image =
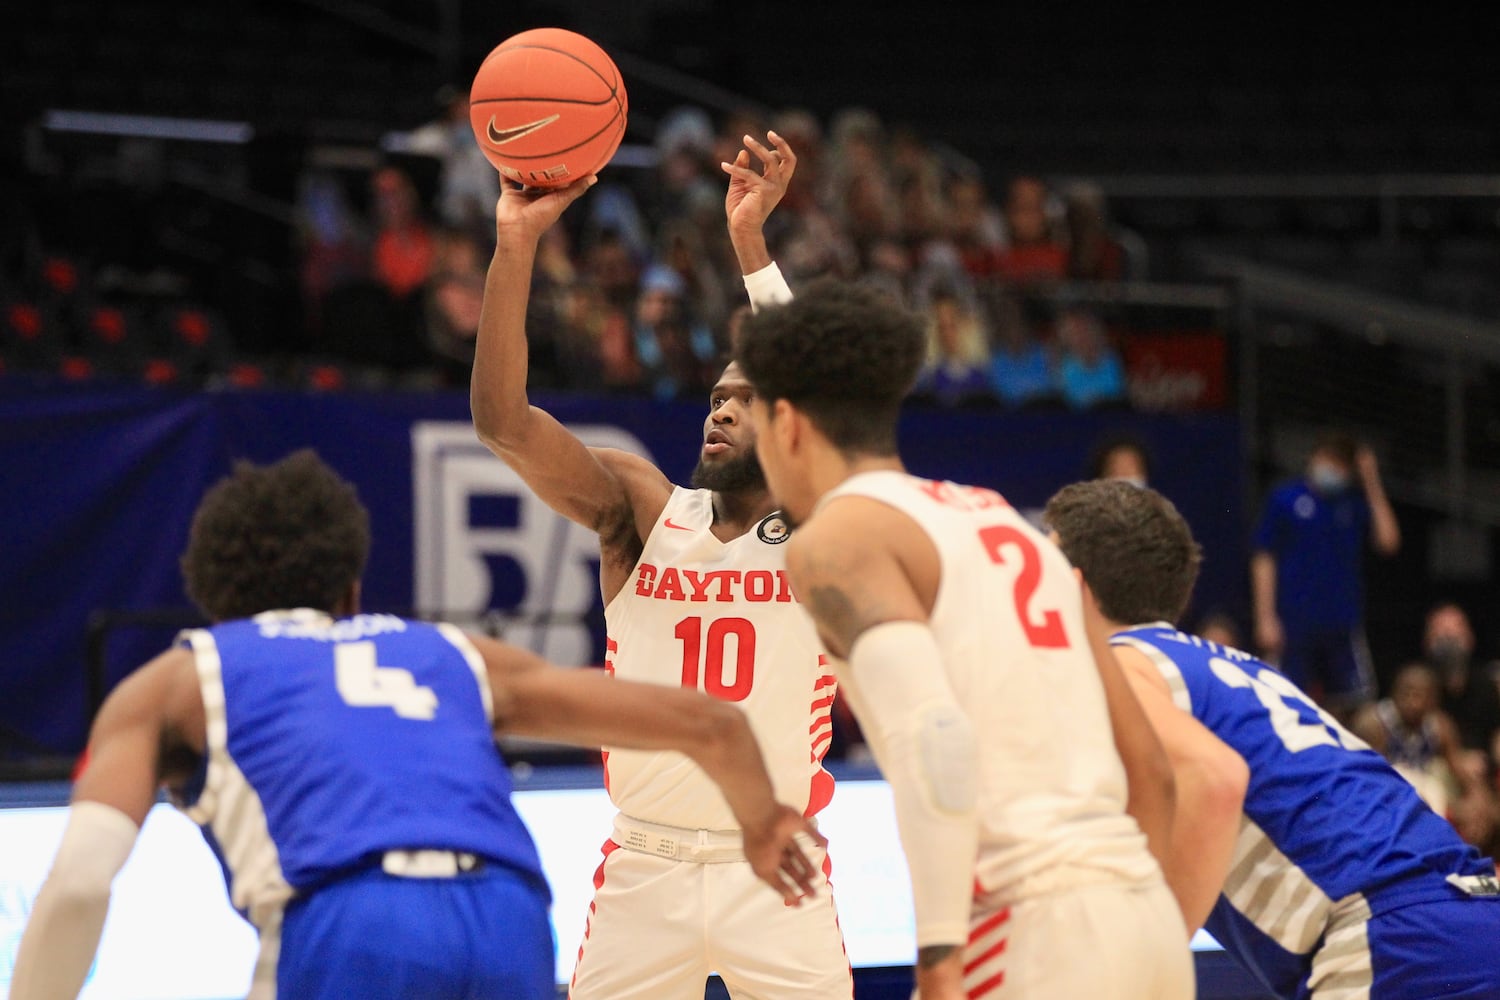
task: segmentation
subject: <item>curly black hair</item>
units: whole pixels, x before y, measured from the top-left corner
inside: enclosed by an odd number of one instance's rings
[[[804,411],[835,447],[848,454],[896,454],[896,421],[902,401],[914,384],[927,350],[924,320],[887,295],[871,287],[826,278],[813,282],[791,302],[765,309],[745,319],[734,357],[761,397],[769,402],[784,398]]]
[[[188,545],[180,560],[189,597],[213,622],[239,619],[277,608],[308,607],[331,612],[364,571],[370,547],[369,517],[354,488],[309,449],[300,450],[266,467],[243,461],[206,493],[193,518]]]
[[[1043,515],[1046,526],[1057,533],[1059,547],[1084,578],[1103,612],[1111,620],[1129,625],[1161,621],[1177,623],[1187,608],[1201,563],[1201,550],[1185,520],[1170,501],[1159,492],[1117,480],[1092,480],[1065,486],[1048,501]]]

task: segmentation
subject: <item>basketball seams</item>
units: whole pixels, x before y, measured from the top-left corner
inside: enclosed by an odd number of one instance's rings
[[[471,100],[469,105],[474,106],[483,104],[519,102],[524,101],[541,102],[549,104],[566,104],[587,107],[602,107],[612,102],[618,106],[619,102],[617,97],[611,96],[599,101],[588,101],[537,95],[499,98],[484,98]]]
[[[502,46],[494,52],[485,61],[505,53],[516,51],[531,50],[546,51],[561,55],[578,63],[586,68],[610,89],[611,97],[615,97],[618,89],[617,83],[613,83],[604,77],[595,66],[571,52],[550,46],[531,44],[521,44],[512,46]],[[598,54],[613,64],[607,53],[600,49]],[[616,73],[618,77],[618,70],[616,66]]]

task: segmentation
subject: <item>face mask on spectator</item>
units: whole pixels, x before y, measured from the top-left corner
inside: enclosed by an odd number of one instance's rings
[[[1428,650],[1428,657],[1433,667],[1446,676],[1462,668],[1467,662],[1468,652],[1462,639],[1455,636],[1438,636],[1433,639]]]
[[[1335,495],[1341,493],[1349,486],[1349,474],[1338,467],[1322,462],[1313,465],[1310,471],[1310,477],[1311,484],[1316,491],[1325,495]]]

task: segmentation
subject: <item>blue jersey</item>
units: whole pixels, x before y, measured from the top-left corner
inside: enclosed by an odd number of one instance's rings
[[[535,844],[510,801],[512,781],[494,742],[490,691],[482,658],[457,628],[366,614],[336,621],[317,612],[275,612],[184,634],[195,655],[205,707],[207,745],[205,781],[186,810],[214,840],[231,875],[231,898],[259,927],[289,899],[343,874],[378,864],[384,851],[438,849],[474,854],[545,887]]]
[[[1359,489],[1350,489],[1329,497],[1316,492],[1302,479],[1278,487],[1269,496],[1254,534],[1253,548],[1273,554],[1277,564],[1276,611],[1287,631],[1295,634],[1346,629],[1363,618],[1363,556],[1371,518],[1369,504]]]
[[[1112,641],[1144,652],[1166,678],[1175,702],[1245,758],[1250,774],[1241,829],[1223,892],[1205,926],[1223,946],[1281,996],[1295,996],[1329,927],[1356,910],[1367,915],[1416,902],[1451,900],[1458,892],[1444,880],[1449,876],[1494,876],[1494,865],[1461,840],[1450,824],[1424,804],[1413,788],[1381,756],[1343,728],[1274,668],[1239,650],[1223,647],[1162,624],[1134,628],[1117,634]]]

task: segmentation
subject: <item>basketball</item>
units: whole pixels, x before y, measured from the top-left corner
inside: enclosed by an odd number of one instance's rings
[[[624,135],[627,119],[627,98],[623,81],[613,60],[599,45],[582,35],[556,27],[524,31],[505,40],[490,52],[478,69],[470,91],[470,122],[481,150],[503,175],[530,187],[561,187],[599,170],[612,158]]]

